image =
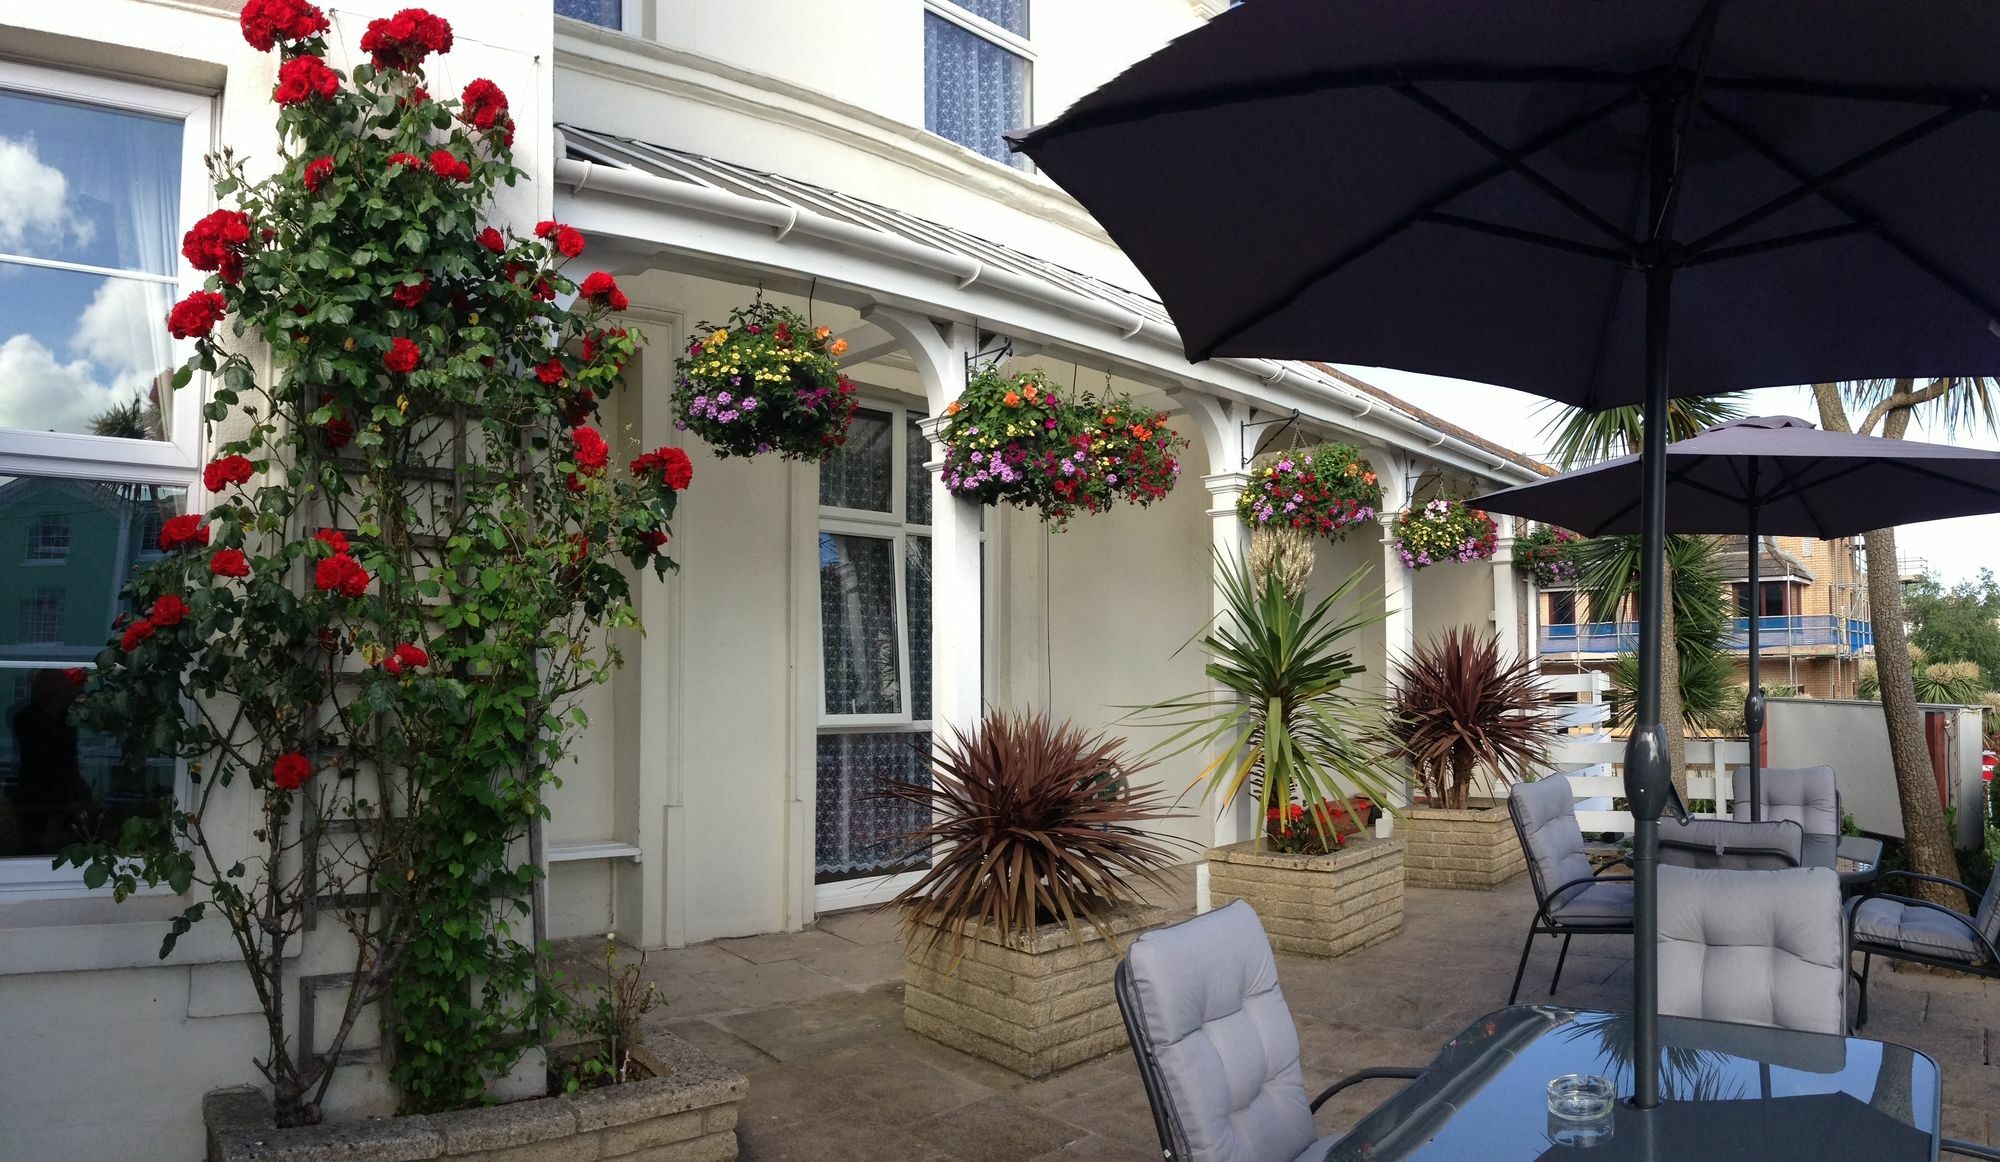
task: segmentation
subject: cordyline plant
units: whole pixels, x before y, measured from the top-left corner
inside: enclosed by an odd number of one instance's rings
[[[1424,644],[1394,668],[1394,686],[1384,731],[1386,747],[1410,761],[1415,780],[1432,807],[1463,808],[1475,774],[1483,767],[1502,783],[1534,777],[1555,739],[1555,706],[1532,658],[1507,659],[1495,635],[1478,636],[1470,627],[1457,627]]]
[[[884,908],[898,908],[910,946],[933,950],[949,941],[954,965],[967,944],[984,930],[1008,947],[1023,947],[1041,925],[1062,922],[1077,934],[1086,922],[1112,941],[1109,922],[1115,910],[1140,898],[1131,878],[1164,884],[1159,872],[1177,861],[1171,849],[1144,827],[1172,817],[1156,787],[1134,789],[1132,779],[1143,767],[1123,753],[1123,742],[1036,714],[993,712],[968,733],[956,729],[936,743],[933,778],[923,785],[884,780],[877,794],[924,805],[933,820],[927,828],[902,838],[916,853],[930,852],[930,867]]]
[[[270,1043],[261,1061],[281,1125],[314,1122],[348,1035],[375,1001],[393,1009],[393,1077],[413,1111],[472,1105],[521,1052],[553,995],[535,966],[539,950],[515,931],[536,881],[522,844],[559,760],[584,722],[575,698],[617,663],[602,630],[632,625],[627,566],[667,571],[667,522],[692,470],[678,449],[656,449],[618,471],[588,412],[616,384],[636,338],[604,323],[625,298],[605,274],[573,287],[560,268],[585,246],[576,230],[550,221],[523,238],[486,222],[495,186],[516,181],[506,95],[482,78],[449,100],[425,92],[421,62],[452,44],[446,22],[414,8],[370,24],[361,44],[372,60],[343,76],[325,63],[327,19],[303,0],[250,0],[241,13],[245,37],[258,49],[278,48],[279,171],[255,181],[229,152],[210,160],[217,194],[229,202],[188,231],[183,253],[212,278],[173,309],[169,328],[196,348],[174,383],[210,376],[206,417],[221,440],[204,476],[209,508],[165,522],[162,559],[126,586],[133,619],[100,658],[87,719],[123,737],[129,762],[167,754],[187,761],[191,797],[162,818],[132,820],[115,842],[72,847],[61,858],[122,897],[145,883],[193,896],[161,948],[207,917],[229,926],[262,1007]],[[338,1019],[309,1045],[296,1042],[287,1001],[308,929],[352,941]]]

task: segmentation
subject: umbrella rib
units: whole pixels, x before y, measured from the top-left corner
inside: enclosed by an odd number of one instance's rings
[[[1863,85],[1789,78],[1733,76],[1710,79],[1707,88],[1723,91],[1761,93],[1917,105],[1970,106],[1988,109],[2000,109],[2000,91],[1985,89],[1961,89],[1906,86]]]
[[[1852,222],[1844,224],[1778,236],[1755,242],[1696,252],[1679,264],[1687,268],[1749,256],[1774,250],[1835,239],[1861,233],[1873,233],[1877,228],[1874,224],[1866,222]]]
[[[1946,127],[1972,111],[1969,107],[1961,106],[1942,110],[1916,125],[1803,182],[1794,189],[1747,212],[1689,244],[1685,251],[1692,256],[1699,256],[1719,242],[1733,236],[1844,178]]]
[[[1433,211],[1417,219],[1422,222],[1450,226],[1582,255],[1614,263],[1629,263],[1632,259],[1629,253],[1606,247],[1597,246],[1531,230],[1440,211]]]
[[[1509,171],[1507,165],[1499,161],[1451,185],[1418,205],[1412,212],[1388,224],[1292,283],[1273,298],[1217,332],[1213,338],[1189,355],[1192,362],[1205,360],[1256,322],[1290,305],[1306,290],[1368,254],[1439,207]],[[1559,123],[1526,142],[1515,154],[1521,157],[1528,157],[1638,101],[1637,90],[1627,90],[1608,103]]]
[[[1783,478],[1787,486],[1793,486],[1794,490],[1790,497],[1796,500],[1805,511],[1815,528],[1823,530],[1827,527],[1821,519],[1816,506],[1804,491],[1804,485],[1797,482],[1799,474],[1786,459],[1776,458],[1772,464]],[[1824,479],[1836,479],[1841,473],[1835,473]]]
[[[2000,320],[2000,310],[1969,284],[1946,269],[1850,200],[1830,189],[1821,188],[1814,195],[1857,222],[1870,222],[1877,237],[1906,260],[1972,305],[1987,313],[1989,320]],[[1703,99],[1702,108],[1715,120],[1740,140],[1797,181],[1805,182],[1811,179],[1811,172],[1763,138],[1750,127],[1709,101]]]

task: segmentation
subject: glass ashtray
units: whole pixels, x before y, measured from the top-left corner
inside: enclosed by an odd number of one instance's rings
[[[1552,1118],[1571,1123],[1597,1122],[1609,1118],[1616,1097],[1612,1080],[1601,1076],[1582,1074],[1567,1074],[1548,1082],[1548,1109]]]

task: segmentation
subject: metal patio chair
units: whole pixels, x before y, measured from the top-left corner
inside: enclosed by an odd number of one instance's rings
[[[2000,873],[1992,877],[1983,896],[1955,880],[1905,871],[1884,871],[1874,887],[1899,879],[1933,882],[1958,889],[1968,902],[1970,911],[1964,913],[1927,901],[1875,891],[1849,900],[1846,913],[1850,951],[1863,954],[1855,1029],[1860,1030],[1866,1024],[1869,970],[1875,956],[1964,972],[1991,979],[2000,979]]]
[[[1632,876],[1594,874],[1576,819],[1573,793],[1567,778],[1557,775],[1512,785],[1509,795],[1509,812],[1525,855],[1537,906],[1524,942],[1508,1003],[1514,1004],[1536,935],[1561,936],[1563,941],[1549,991],[1552,995],[1557,988],[1571,938],[1575,935],[1631,935],[1633,902]]]
[[[1296,1029],[1278,983],[1272,948],[1253,909],[1241,901],[1136,938],[1115,972],[1115,993],[1148,1097],[1165,1162],[1318,1162],[1339,1139],[1318,1134],[1312,1115],[1329,1097],[1358,1082],[1380,1078],[1416,1079],[1421,1069],[1369,1068],[1342,1079],[1308,1101],[1304,1087]]]
[[[1661,1014],[1841,1035],[1846,1033],[1847,958],[1839,881],[1833,869],[1811,868],[1753,871],[1692,868],[1663,864],[1660,869],[1660,910],[1658,933]]]
[[[1742,822],[1726,819],[1689,819],[1682,821],[1663,819],[1659,831],[1659,863],[1687,868],[1734,870],[1778,870],[1802,866],[1805,831],[1799,823],[1789,820]]]
[[[1842,808],[1836,775],[1833,767],[1822,765],[1813,767],[1764,769],[1760,774],[1761,794],[1761,819],[1765,821],[1787,820],[1798,824],[1807,835],[1839,836],[1842,829]],[[1733,805],[1733,817],[1741,823],[1751,819],[1751,804],[1747,798],[1738,798]]]

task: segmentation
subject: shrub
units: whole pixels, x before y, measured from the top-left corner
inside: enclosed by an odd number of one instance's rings
[[[1508,661],[1501,652],[1497,635],[1480,640],[1468,626],[1448,630],[1396,665],[1385,730],[1387,744],[1412,764],[1415,779],[1432,806],[1462,808],[1476,771],[1484,767],[1501,783],[1534,777],[1555,739],[1556,708],[1532,657]]]

